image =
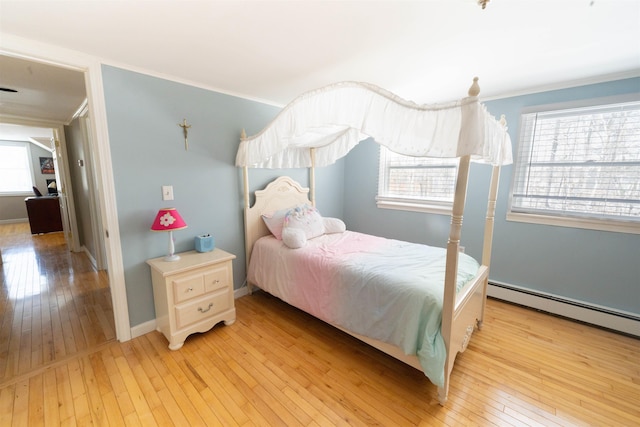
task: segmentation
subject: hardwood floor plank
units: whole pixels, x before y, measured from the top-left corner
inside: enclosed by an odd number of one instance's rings
[[[62,323],[62,319],[60,311],[58,307],[58,298],[55,294],[50,306],[51,308],[52,325],[53,345],[54,351],[53,360],[58,360],[63,358],[67,355],[66,350],[64,337]]]
[[[117,346],[113,346],[107,349],[106,349],[101,352],[101,358],[108,376],[111,389],[116,400],[117,401],[120,414],[124,418],[135,411],[133,403],[127,392],[124,380],[120,375],[115,359],[118,353],[117,351]]]
[[[127,426],[140,427],[146,427],[135,412],[132,412],[126,416],[124,420],[124,424]],[[154,426],[155,424],[155,418],[154,420],[154,424],[149,424],[149,426]]]
[[[163,406],[156,406],[152,410],[156,424],[160,427],[174,427],[178,425],[185,425],[183,424],[179,424],[174,422],[171,417],[167,409]],[[186,422],[186,420],[183,421]]]
[[[66,351],[69,353],[76,353],[87,347],[86,346],[86,342],[79,322],[78,317],[73,305],[73,297],[68,287],[64,287],[60,301],[61,301],[64,307],[62,319],[63,333]]]
[[[77,424],[81,426],[88,425],[92,422],[88,399],[86,393],[84,393],[74,397],[73,403],[74,401],[74,408],[75,412],[73,417]]]
[[[43,395],[45,398],[43,399],[44,405],[44,422],[45,426],[56,426],[60,424],[60,414],[57,396],[57,383],[55,370],[48,370],[42,374],[43,380]]]
[[[57,396],[59,408],[59,414],[61,423],[69,419],[73,419],[75,411],[73,405],[73,399],[69,377],[69,369],[68,365],[64,365],[55,369],[56,374]]]
[[[0,426],[11,426],[13,422],[14,408],[15,386],[14,384],[10,384],[0,389]]]
[[[107,425],[107,417],[98,386],[97,380],[89,356],[84,356],[79,359],[81,378],[82,379],[90,416],[91,423],[98,425]]]
[[[20,373],[19,369],[20,351],[22,344],[23,338],[22,334],[23,312],[24,301],[21,299],[14,304],[13,317],[10,328],[10,333],[9,344],[7,354],[7,358],[5,376],[14,376]]]
[[[101,393],[101,397],[107,418],[107,422],[104,426],[115,426],[124,425],[124,418],[120,410],[118,401],[113,391],[110,391],[106,393]]]
[[[12,426],[29,426],[29,407],[28,403],[29,393],[29,380],[24,380],[19,382],[15,386],[13,400],[13,413]]]
[[[44,379],[43,376],[34,376],[30,378],[28,386],[29,388],[28,402],[29,406],[28,408],[29,414],[29,426],[31,427],[44,426],[44,407],[43,384]]]
[[[21,339],[20,344],[18,351],[20,355],[19,359],[17,362],[17,373],[21,374],[28,371],[31,366],[31,344],[32,336],[30,324],[31,320],[30,316],[28,317],[23,317],[22,329],[20,332]]]
[[[54,360],[53,339],[53,334],[50,307],[51,304],[50,299],[50,293],[48,288],[41,295],[40,314],[39,312],[40,320],[40,331],[38,340],[41,350],[42,358],[37,364],[32,362],[32,366],[41,366],[50,363]]]

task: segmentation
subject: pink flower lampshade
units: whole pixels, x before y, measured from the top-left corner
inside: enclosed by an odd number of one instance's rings
[[[166,261],[176,261],[180,259],[179,255],[175,254],[174,242],[172,234],[173,230],[177,230],[187,228],[187,225],[175,208],[161,208],[159,211],[151,227],[152,231],[169,231],[169,254],[163,259]]]

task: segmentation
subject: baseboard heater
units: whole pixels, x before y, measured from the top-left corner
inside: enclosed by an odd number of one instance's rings
[[[498,299],[518,304],[553,314],[565,317],[637,337],[640,337],[640,316],[635,314],[553,295],[490,280],[488,288],[488,296]]]

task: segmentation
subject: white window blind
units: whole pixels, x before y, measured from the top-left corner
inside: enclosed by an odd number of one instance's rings
[[[31,158],[28,143],[0,141],[0,193],[8,194],[19,193],[31,193],[33,184],[33,174],[31,164]]]
[[[615,221],[640,222],[640,101],[522,114],[521,122],[519,149],[516,157],[510,207],[510,213],[519,213],[570,218],[578,218],[605,221]]]
[[[455,186],[457,174],[458,159],[413,157],[394,153],[382,145],[380,149],[379,184],[377,202],[379,207],[436,212],[441,213],[450,213],[455,193]]]

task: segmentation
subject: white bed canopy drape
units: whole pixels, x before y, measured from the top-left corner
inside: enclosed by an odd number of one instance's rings
[[[303,168],[312,166],[312,156],[310,148],[315,148],[314,166],[327,166],[344,156],[361,141],[371,137],[378,143],[397,153],[419,157],[461,157],[470,154],[471,160],[497,166],[512,163],[511,142],[504,123],[495,119],[479,101],[477,96],[469,96],[458,101],[438,104],[420,105],[403,99],[375,85],[356,82],[344,82],[334,84],[303,94],[288,104],[268,126],[256,135],[242,139],[236,158],[236,165],[240,167],[263,168]]]

